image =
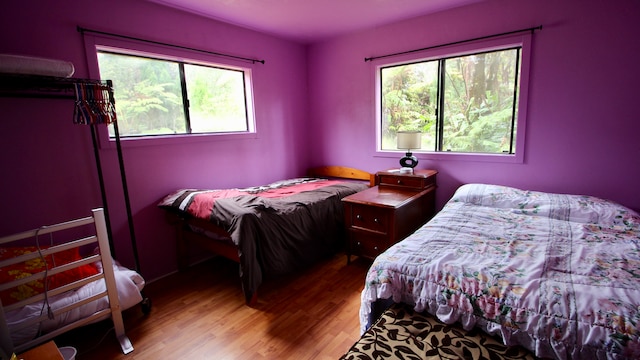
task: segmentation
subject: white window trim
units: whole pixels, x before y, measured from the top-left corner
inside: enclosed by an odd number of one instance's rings
[[[158,58],[163,60],[178,61],[209,66],[215,66],[244,71],[245,75],[248,124],[248,132],[198,133],[128,137],[120,138],[122,147],[161,146],[198,142],[223,141],[258,138],[255,116],[253,85],[252,66],[238,60],[228,59],[222,59],[216,56],[172,48],[168,46],[153,45],[133,40],[126,40],[105,36],[93,35],[84,33],[84,41],[90,78],[100,79],[100,74],[97,54],[99,50],[113,51],[118,53]],[[115,139],[110,137],[106,126],[96,126],[100,149],[116,148]],[[116,115],[117,113],[117,97],[116,99]]]
[[[393,62],[387,62],[380,60],[372,60],[378,63],[373,67],[375,83],[374,85],[376,113],[376,132],[374,157],[398,158],[405,150],[382,150],[380,141],[381,133],[381,107],[380,68],[402,64],[409,62],[427,61],[447,57],[452,57],[474,53],[508,48],[518,46],[522,47],[521,54],[518,111],[515,154],[497,154],[477,153],[413,151],[413,155],[420,160],[493,162],[508,163],[524,163],[528,94],[530,66],[531,43],[532,33],[524,34],[512,35],[460,45],[455,45],[429,50],[416,54],[409,54],[396,57]]]

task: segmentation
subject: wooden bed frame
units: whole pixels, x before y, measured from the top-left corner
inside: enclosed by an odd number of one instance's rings
[[[175,226],[177,241],[177,253],[178,267],[181,272],[189,266],[188,255],[188,250],[191,244],[195,244],[199,247],[225,257],[236,262],[240,262],[237,246],[232,243],[230,234],[224,229],[204,220],[191,218],[187,219],[177,214],[167,212],[167,221]],[[374,182],[374,175],[365,171],[349,167],[335,166],[325,166],[308,169],[307,176],[311,177],[354,180],[369,181],[371,187]],[[195,232],[190,230],[190,226],[194,226],[205,230],[217,240],[212,240],[212,238]],[[257,303],[257,291],[248,303],[250,305]]]
[[[98,261],[102,262],[103,271],[99,273],[46,292],[48,298],[80,287],[96,280],[104,279],[106,284],[106,291],[54,311],[54,315],[70,311],[89,302],[108,296],[109,307],[92,315],[61,327],[17,346],[11,345],[15,349],[4,349],[7,351],[20,352],[51,339],[63,333],[81,326],[110,317],[114,324],[115,334],[119,342],[123,353],[127,354],[133,351],[133,347],[125,332],[114,272],[113,261],[111,256],[103,209],[93,209],[92,216],[40,228],[0,238],[0,245],[15,243],[23,245],[25,240],[78,227],[95,224],[95,235],[75,240],[68,240],[63,243],[40,250],[41,254],[34,252],[26,254],[0,262],[0,268],[75,248],[97,243],[99,250],[98,254],[87,256],[80,260],[63,265],[54,266],[46,272],[41,272],[28,277],[1,284],[0,291],[9,289],[36,280],[42,280],[59,273]],[[2,319],[0,327],[8,330],[4,317],[4,313],[31,304],[45,300],[45,294],[42,293],[0,308]],[[40,316],[19,324],[17,330],[35,325],[48,319],[46,312]]]

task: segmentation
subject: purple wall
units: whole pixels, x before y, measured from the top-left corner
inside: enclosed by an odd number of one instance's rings
[[[143,276],[153,279],[176,270],[174,232],[155,205],[162,196],[178,187],[214,187],[247,186],[301,174],[307,166],[342,164],[373,171],[398,166],[398,157],[375,156],[374,65],[362,61],[366,57],[540,25],[545,28],[534,36],[524,164],[459,161],[434,161],[422,156],[420,166],[440,170],[438,196],[441,205],[462,182],[489,182],[539,190],[590,194],[612,199],[636,209],[640,208],[640,194],[636,189],[639,170],[640,147],[635,95],[638,73],[640,6],[636,0],[618,0],[614,8],[605,1],[486,1],[473,5],[341,37],[308,47],[142,1],[132,0],[99,1],[69,0],[54,4],[48,0],[25,0],[5,5],[0,14],[0,52],[65,59],[75,63],[77,77],[89,77],[82,39],[75,26],[80,26],[188,46],[265,59],[267,64],[253,66],[254,90],[258,135],[257,139],[192,141],[171,145],[125,146],[124,152]],[[72,125],[73,104],[68,100],[0,98],[0,184],[4,203],[0,225],[0,236],[88,214],[90,208],[102,205],[88,128]],[[102,149],[118,260],[131,267],[133,262],[114,148]]]
[[[486,182],[546,191],[589,194],[614,200],[632,208],[640,209],[640,192],[637,185],[640,178],[640,151],[637,91],[640,74],[637,59],[640,54],[640,2],[633,0],[610,2],[600,0],[578,1],[488,1],[345,36],[311,46],[309,52],[310,109],[314,147],[322,149],[311,161],[315,164],[345,163],[372,171],[398,166],[399,156],[389,157],[375,156],[375,121],[374,64],[364,62],[365,57],[398,52],[542,25],[543,29],[534,35],[531,64],[525,156],[523,164],[487,162],[429,160],[428,156],[419,156],[419,166],[439,170],[438,200],[441,205],[461,183]]]
[[[120,0],[112,1],[75,0],[59,2],[27,0],[4,5],[0,15],[0,53],[20,54],[61,59],[73,62],[76,68],[75,77],[89,77],[82,35],[75,30],[77,26],[242,56],[264,59],[267,63],[252,65],[258,137],[253,139],[191,141],[161,146],[132,146],[124,143],[124,154],[142,273],[150,280],[176,270],[175,234],[156,205],[165,194],[179,187],[205,187],[251,186],[278,179],[301,175],[308,162],[307,151],[290,151],[305,147],[301,125],[307,118],[306,48],[301,45],[143,1]],[[90,214],[89,210],[102,204],[88,127],[72,124],[73,100],[0,98],[0,143],[1,189],[3,202],[0,231],[3,235]],[[123,264],[134,267],[115,149],[108,148],[101,151],[108,190],[110,211],[114,230],[116,256]]]

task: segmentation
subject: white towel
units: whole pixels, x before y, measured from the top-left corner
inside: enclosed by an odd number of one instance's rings
[[[22,74],[29,75],[38,75],[62,77],[71,77],[75,70],[73,65],[71,62],[60,60],[27,56],[4,54],[0,54],[0,73]]]

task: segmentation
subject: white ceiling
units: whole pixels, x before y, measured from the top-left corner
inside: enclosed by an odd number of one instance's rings
[[[314,42],[345,33],[374,27],[398,21],[476,2],[482,0],[148,0],[150,1],[222,21],[293,40],[306,43]]]

